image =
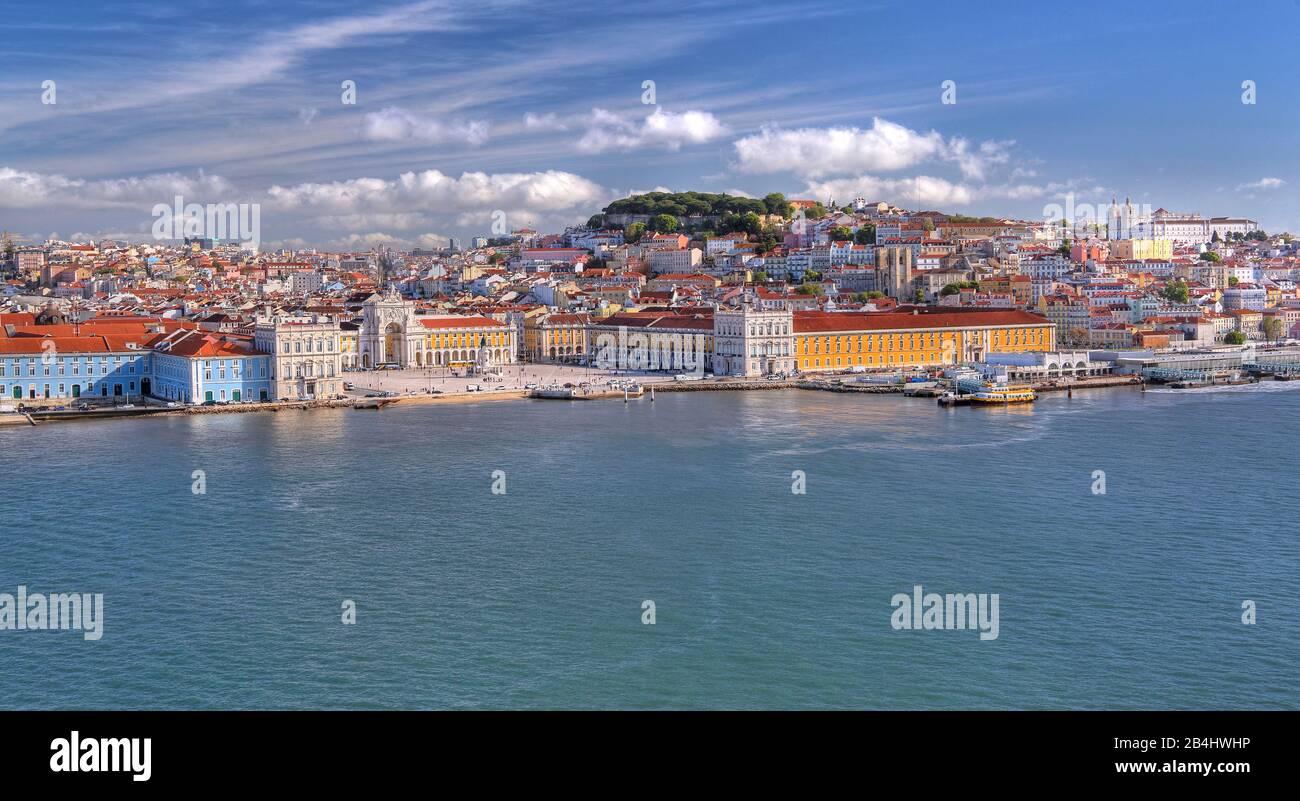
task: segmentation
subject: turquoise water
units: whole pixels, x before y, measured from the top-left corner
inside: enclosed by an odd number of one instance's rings
[[[1046,397],[1033,407],[944,410],[926,400],[797,391],[662,394],[653,402],[540,402],[175,417],[0,429],[5,466],[0,503],[0,592],[103,592],[105,633],[94,643],[71,631],[0,631],[0,707],[19,708],[1297,708],[1300,640],[1300,546],[1294,516],[1300,383],[1178,393],[1102,390]],[[928,591],[1000,594],[999,637],[982,642],[976,631],[894,631],[890,598],[918,584]],[[1241,623],[1244,600],[1257,604],[1257,625]],[[795,470],[806,473],[806,495],[790,492]],[[656,624],[642,624],[642,601],[655,602]],[[195,469],[205,471],[206,495],[191,493]],[[356,625],[340,622],[346,599],[356,603]],[[505,471],[506,494],[491,493],[496,470]],[[1095,470],[1106,473],[1106,495],[1093,494]]]

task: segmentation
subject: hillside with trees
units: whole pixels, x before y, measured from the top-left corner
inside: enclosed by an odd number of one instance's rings
[[[605,215],[669,215],[681,220],[688,217],[720,217],[727,214],[743,215],[748,213],[789,217],[790,207],[784,195],[777,193],[770,194],[761,199],[702,192],[687,191],[683,192],[649,192],[614,201],[602,210]]]

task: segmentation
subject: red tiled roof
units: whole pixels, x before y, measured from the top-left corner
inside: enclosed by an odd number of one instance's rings
[[[1006,326],[1053,325],[1047,318],[1028,312],[1015,310],[947,309],[941,312],[913,313],[909,311],[876,312],[858,313],[810,311],[797,311],[793,313],[794,329],[795,333],[807,333],[841,331],[987,327]]]
[[[438,316],[436,317],[416,317],[422,326],[428,329],[453,328],[506,327],[505,324],[490,318],[479,316]]]

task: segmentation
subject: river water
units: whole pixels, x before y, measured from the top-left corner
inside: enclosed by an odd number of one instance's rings
[[[941,409],[933,401],[791,390],[666,394],[625,403],[528,401],[119,420],[0,428],[5,467],[0,492],[0,593],[103,592],[102,639],[74,631],[0,630],[0,706],[7,708],[1086,708],[1297,708],[1300,679],[1300,546],[1292,502],[1299,477],[1300,381],[1189,391],[1094,390],[1045,396],[1031,407]],[[998,595],[997,637],[971,629],[896,630],[891,598],[922,592]]]

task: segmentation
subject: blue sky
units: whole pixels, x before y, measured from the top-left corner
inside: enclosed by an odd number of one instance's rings
[[[1296,140],[1300,133],[1300,60],[1291,55],[1300,9],[1292,0],[1252,4],[1246,11],[1198,2],[1051,4],[993,3],[739,3],[662,1],[644,7],[591,2],[200,2],[12,3],[0,20],[0,226],[28,238],[125,236],[148,239],[155,203],[260,202],[263,243],[365,249],[382,241],[406,247],[489,232],[493,211],[505,211],[508,224],[553,230],[585,219],[614,197],[661,187],[850,200],[854,195],[955,212],[1041,218],[1048,203],[1106,203],[1112,194],[1176,210],[1252,217],[1271,230],[1300,231]],[[1241,103],[1244,80],[1256,82],[1257,103]],[[956,104],[941,103],[941,83],[956,83]],[[344,80],[356,82],[356,104],[341,102]],[[55,81],[55,104],[42,103],[42,81]],[[644,81],[655,83],[655,104],[642,103]]]

